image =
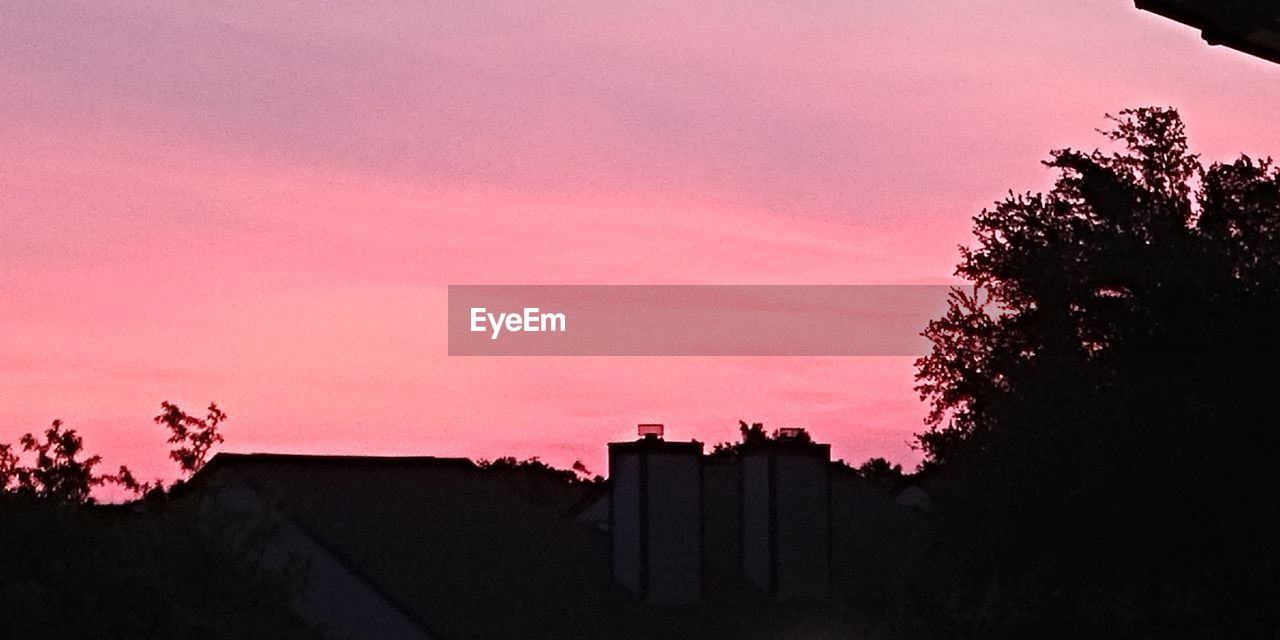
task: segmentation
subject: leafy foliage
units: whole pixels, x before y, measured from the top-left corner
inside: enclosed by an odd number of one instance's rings
[[[740,441],[736,442],[724,442],[716,444],[707,456],[714,459],[732,458],[741,454],[744,449],[779,439],[783,434],[782,430],[775,430],[771,433],[766,430],[763,423],[749,423],[739,420]],[[811,436],[805,431],[801,430],[792,435],[786,436],[800,442],[811,442]]]
[[[78,504],[92,502],[91,492],[94,488],[109,483],[121,484],[127,488],[135,482],[129,470],[122,465],[116,475],[97,474],[94,469],[101,463],[101,456],[80,457],[84,451],[83,439],[72,429],[64,429],[62,420],[54,420],[39,438],[29,432],[18,440],[23,452],[34,454],[34,464],[24,465],[19,455],[14,453],[11,445],[0,445],[0,493],[10,493],[26,499],[36,499]]]
[[[0,447],[0,570],[0,636],[28,638],[240,638],[244,637],[315,638],[317,633],[291,613],[290,604],[299,590],[298,576],[287,571],[265,571],[256,560],[262,552],[264,528],[243,518],[228,519],[215,509],[175,499],[159,482],[141,483],[122,465],[116,474],[98,474],[101,456],[87,455],[82,437],[57,419],[39,437],[29,433],[20,438],[21,453],[8,444]],[[166,401],[157,421],[171,428],[170,442],[180,445],[170,454],[186,474],[199,470],[214,445],[223,441],[217,430],[226,416],[212,404],[205,419],[193,419]],[[148,499],[124,505],[94,505],[93,489],[114,483]]]
[[[1260,637],[1280,626],[1280,566],[1273,542],[1280,534],[1280,485],[1269,470],[1280,452],[1273,397],[1280,375],[1280,174],[1271,161],[1247,158],[1205,166],[1188,148],[1182,121],[1173,108],[1122,110],[1105,135],[1122,150],[1112,153],[1059,150],[1045,163],[1060,176],[1049,193],[1012,194],[974,219],[976,247],[963,249],[957,272],[975,287],[953,292],[949,310],[924,331],[935,348],[918,362],[918,390],[932,408],[919,442],[930,465],[945,469],[937,564],[940,603],[960,626],[977,636]]]
[[[876,457],[867,460],[856,468],[857,475],[864,479],[879,483],[887,487],[894,488],[904,484],[908,477],[900,464],[892,463],[881,457]]]
[[[21,452],[34,455],[32,463],[24,464],[20,453],[14,451],[13,445],[0,444],[0,494],[12,494],[23,499],[46,500],[77,504],[93,503],[92,490],[107,484],[119,485],[136,495],[165,491],[162,481],[140,482],[126,466],[120,466],[115,474],[97,473],[103,459],[97,455],[82,457],[85,451],[83,439],[74,429],[65,428],[61,420],[55,419],[40,437],[28,432],[19,439]],[[198,418],[185,413],[177,406],[166,401],[161,403],[162,412],[153,420],[170,431],[169,443],[179,445],[170,452],[170,458],[177,462],[183,475],[189,476],[203,467],[213,448],[224,440],[218,428],[228,417],[212,402],[205,418]]]
[[[572,485],[587,483],[598,483],[603,482],[603,478],[598,475],[593,476],[584,464],[580,461],[576,461],[571,469],[567,470],[554,467],[544,462],[536,456],[521,460],[511,456],[504,456],[492,460],[484,459],[477,460],[475,464],[481,469],[493,472],[525,474],[552,480],[556,482]]]
[[[213,447],[223,442],[223,437],[218,430],[227,417],[213,402],[207,407],[207,415],[203,418],[187,414],[176,405],[166,401],[161,404],[162,412],[153,419],[156,423],[165,426],[170,433],[168,443],[180,445],[170,452],[170,458],[178,464],[182,472],[188,476],[199,471],[207,461],[208,456]]]

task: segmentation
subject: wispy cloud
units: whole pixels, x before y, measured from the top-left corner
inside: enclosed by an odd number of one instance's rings
[[[161,399],[223,403],[233,415],[233,447],[341,451],[598,456],[602,438],[626,436],[637,419],[667,419],[679,434],[713,440],[732,437],[736,418],[807,424],[848,458],[874,452],[910,457],[904,443],[919,422],[909,360],[687,359],[456,361],[443,356],[445,284],[882,283],[946,282],[971,214],[1009,189],[1042,188],[1049,177],[1037,163],[1051,147],[1095,145],[1102,112],[1153,101],[1183,108],[1195,144],[1212,157],[1243,150],[1259,155],[1278,150],[1276,67],[1203,44],[1195,33],[1113,2],[700,3],[257,3],[206,1],[181,6],[132,1],[9,3],[0,12],[0,290],[0,440],[62,415],[126,458],[144,445],[138,426]]]

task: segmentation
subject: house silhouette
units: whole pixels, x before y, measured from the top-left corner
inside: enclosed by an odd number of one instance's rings
[[[1280,64],[1280,6],[1272,0],[1135,0],[1136,7],[1176,21],[1200,30],[1204,40],[1211,45],[1221,45]]]
[[[306,579],[295,611],[333,638],[746,638],[825,634],[858,627],[857,608],[891,597],[924,533],[925,514],[844,466],[830,463],[827,445],[786,443],[723,460],[704,456],[698,443],[667,442],[651,435],[632,442],[611,444],[610,480],[602,483],[571,483],[526,470],[483,468],[466,459],[423,457],[366,457],[220,453],[191,481],[184,495],[249,521],[269,522],[270,539],[260,562],[270,570],[301,561]],[[789,486],[788,463],[794,455],[808,456],[802,484]],[[642,490],[622,467],[643,465],[651,487]],[[647,518],[646,549],[633,536]],[[627,576],[626,566],[646,575],[645,586]],[[752,465],[768,474],[753,488]],[[661,516],[666,501],[685,506]],[[787,511],[790,502],[807,504],[806,511]],[[815,536],[826,543],[812,546],[806,536]],[[821,494],[805,503],[803,492]]]

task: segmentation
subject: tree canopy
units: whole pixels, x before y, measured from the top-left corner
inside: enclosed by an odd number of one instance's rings
[[[161,482],[139,483],[124,465],[116,474],[101,474],[102,456],[88,455],[83,437],[56,419],[43,433],[22,435],[17,446],[0,445],[0,603],[0,636],[28,638],[241,638],[246,637],[317,638],[318,632],[292,612],[291,605],[303,586],[296,572],[263,569],[259,562],[268,529],[265,523],[226,513],[196,500],[182,500]],[[223,441],[218,428],[227,416],[211,403],[206,418],[191,417],[177,406],[165,401],[154,421],[170,430],[171,456],[184,478],[199,470],[216,444]],[[121,505],[96,505],[92,492],[105,484],[116,484],[148,499]]]
[[[941,602],[964,628],[984,637],[1102,633],[1109,637],[1219,637],[1227,629],[1255,638],[1280,625],[1277,551],[1279,484],[1270,469],[1280,451],[1274,392],[1280,377],[1280,173],[1269,158],[1206,164],[1189,150],[1182,120],[1171,107],[1120,111],[1105,134],[1117,152],[1056,150],[1045,164],[1059,175],[1049,193],[1014,193],[974,218],[975,247],[963,248],[956,273],[974,286],[953,291],[948,312],[927,326],[933,352],[917,362],[918,389],[932,409],[918,441],[929,465],[945,470],[937,565],[948,573]]]

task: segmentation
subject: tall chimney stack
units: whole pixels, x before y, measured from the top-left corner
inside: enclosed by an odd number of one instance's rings
[[[829,599],[831,552],[829,485],[830,445],[813,443],[804,429],[782,429],[776,439],[754,445],[744,450],[742,458],[742,500],[743,570],[750,581],[779,600],[794,601],[821,601]]]
[[[669,442],[664,440],[662,425],[639,425],[639,438],[635,442],[609,443],[610,523],[614,577],[622,584],[651,603],[691,603],[701,599],[702,581],[701,531],[702,525],[701,467],[702,444],[697,442]]]

